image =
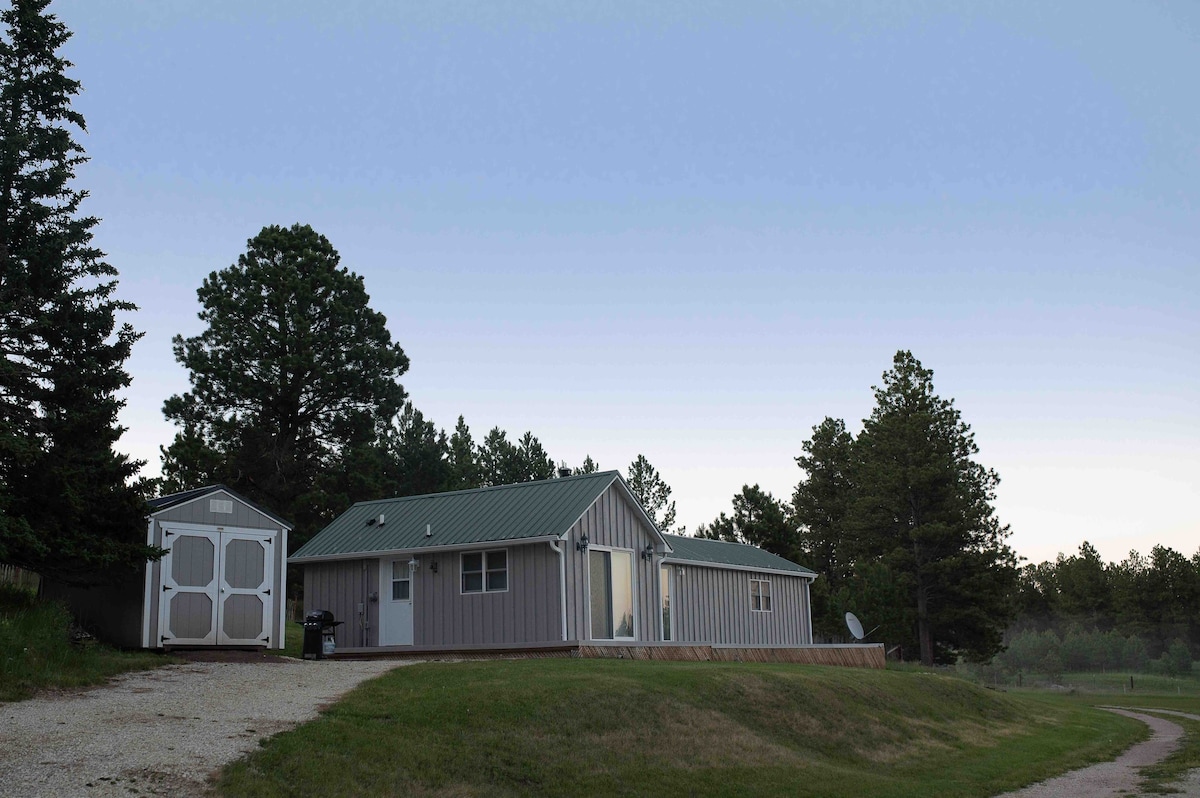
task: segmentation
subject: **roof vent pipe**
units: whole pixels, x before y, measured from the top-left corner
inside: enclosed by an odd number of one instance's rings
[[[425,533],[425,537],[428,538],[432,536],[431,525],[432,524],[427,524],[426,530]]]

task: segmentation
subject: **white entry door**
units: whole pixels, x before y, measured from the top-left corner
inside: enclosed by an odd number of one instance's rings
[[[380,563],[381,586],[380,593],[380,645],[411,645],[413,641],[413,585],[414,569],[407,559],[385,560]]]
[[[274,602],[272,595],[274,557],[272,536],[248,531],[222,531],[164,525],[162,545],[166,552],[161,561],[162,589],[160,604],[159,645],[236,645],[255,646],[270,645]]]

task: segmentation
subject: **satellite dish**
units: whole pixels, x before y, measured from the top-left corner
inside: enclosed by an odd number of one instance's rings
[[[864,633],[862,624],[856,616],[851,612],[846,612],[845,619],[847,626],[852,636],[857,640],[862,640],[880,628],[878,625],[868,632]]]
[[[846,612],[845,617],[846,624],[851,634],[856,640],[861,640],[865,637],[862,625],[857,617],[851,612]]]

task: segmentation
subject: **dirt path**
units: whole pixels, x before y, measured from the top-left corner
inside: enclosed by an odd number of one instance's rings
[[[1142,795],[1138,790],[1140,779],[1138,769],[1161,761],[1171,754],[1180,744],[1184,731],[1178,724],[1147,714],[1114,707],[1100,707],[1107,711],[1137,719],[1147,724],[1152,732],[1151,738],[1130,748],[1113,761],[1101,763],[1032,785],[1021,790],[1003,794],[1000,798],[1110,798]],[[1190,771],[1187,777],[1173,786],[1181,791],[1175,795],[1200,796],[1200,771]],[[1145,710],[1162,712],[1200,720],[1200,716],[1166,710]]]
[[[118,796],[151,795],[196,796],[205,794],[211,772],[256,747],[261,739],[315,717],[320,708],[367,679],[407,663],[392,661],[304,661],[271,657],[258,662],[194,662],[120,676],[111,686],[0,705],[0,796]]]

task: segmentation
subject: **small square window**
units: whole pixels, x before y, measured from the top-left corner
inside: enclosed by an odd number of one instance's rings
[[[750,579],[751,610],[758,612],[771,612],[771,607],[770,582],[768,580]]]
[[[500,592],[508,590],[507,553],[504,549],[494,551],[465,553],[461,555],[461,593]]]

